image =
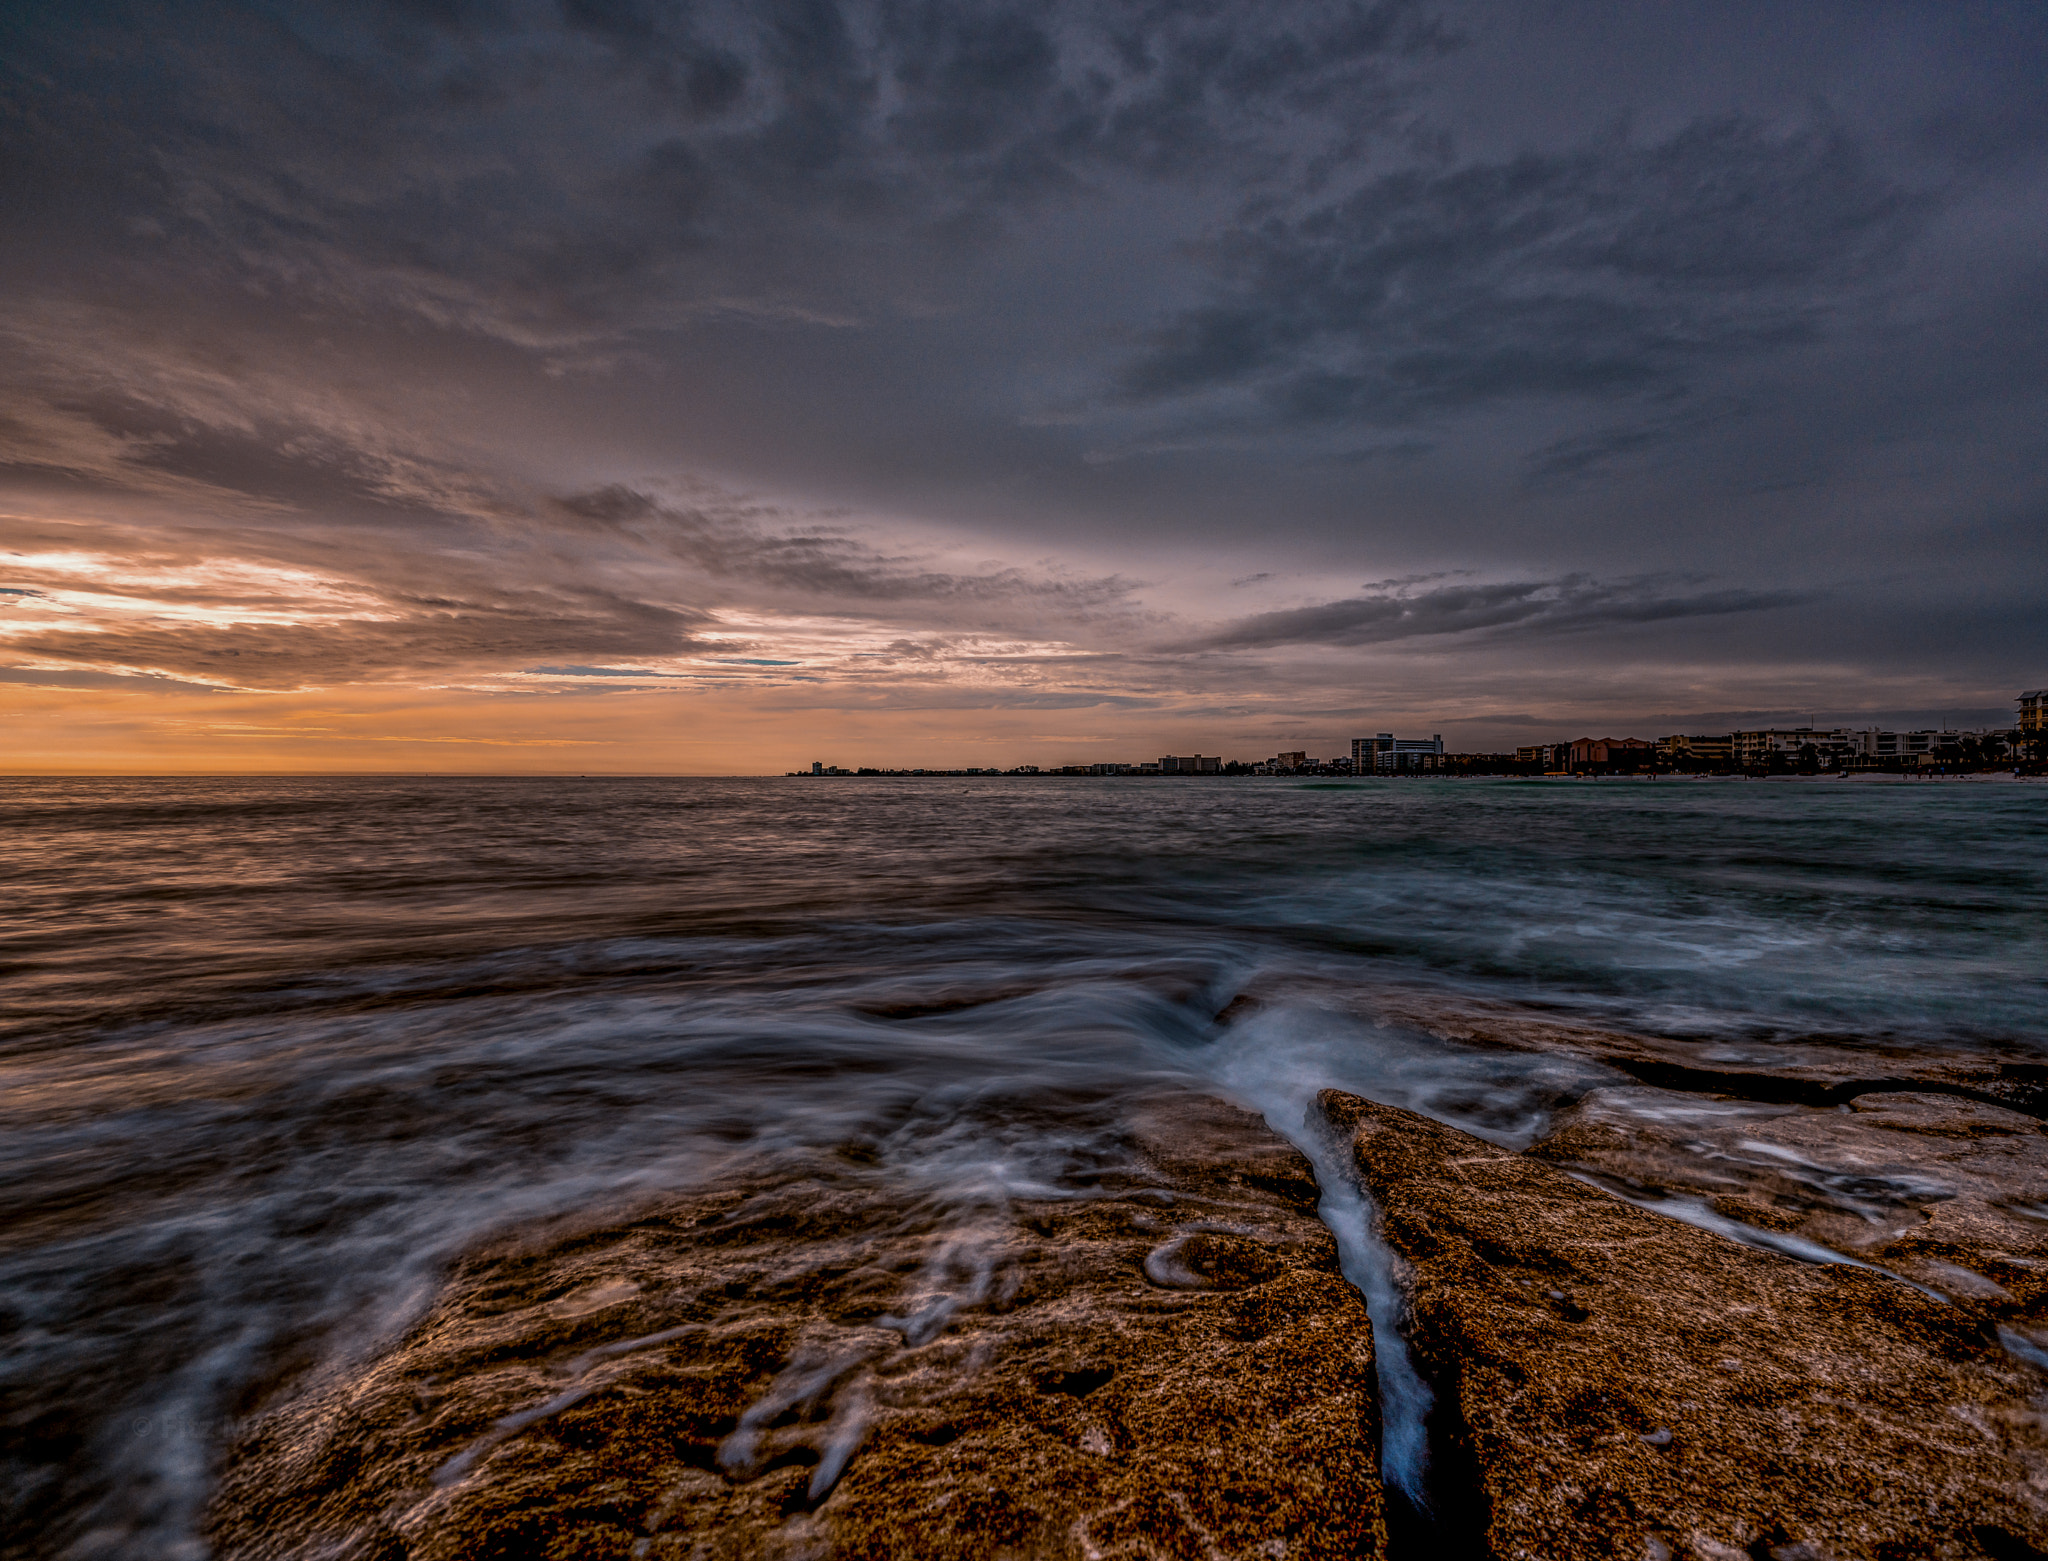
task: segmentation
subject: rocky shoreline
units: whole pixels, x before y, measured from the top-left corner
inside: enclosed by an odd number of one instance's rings
[[[1362,1300],[1341,1277],[1308,1162],[1247,1113],[1198,1096],[1154,1102],[1133,1137],[1134,1165],[1073,1195],[1019,1201],[970,1221],[885,1191],[844,1191],[831,1164],[791,1164],[617,1221],[561,1231],[474,1255],[396,1351],[270,1412],[233,1455],[209,1533],[220,1555],[250,1557],[983,1557],[997,1555],[1372,1555],[1384,1553],[1372,1336]]]
[[[230,1455],[208,1523],[216,1553],[233,1558],[675,1557],[1449,1557],[1853,1561],[2048,1556],[2048,1093],[2027,1058],[1969,1061],[1812,1048],[1747,1057],[1504,1012],[1423,1013],[1380,993],[1380,1012],[1467,1045],[1552,1051],[1599,1064],[1609,1081],[1577,1092],[1526,1148],[1492,1143],[1413,1112],[1325,1090],[1306,1124],[1377,1206],[1377,1236],[1402,1271],[1407,1345],[1434,1393],[1430,1516],[1384,1501],[1377,1371],[1365,1302],[1343,1276],[1311,1163],[1255,1116],[1203,1095],[1162,1089],[1129,1122],[1122,1158],[1075,1185],[971,1207],[861,1174],[861,1145],[745,1170],[690,1196],[511,1237],[462,1261],[427,1315],[388,1351],[317,1380],[278,1386]]]
[[[1319,1102],[1331,1123],[1349,1134],[1359,1175],[1381,1209],[1384,1238],[1408,1266],[1410,1342],[1437,1391],[1439,1480],[1466,1504],[1468,1545],[1485,1557],[1547,1557],[1874,1558],[2032,1555],[2048,1533],[2048,1478],[2036,1379],[1971,1311],[1869,1268],[1801,1261],[1654,1214],[1585,1183],[1553,1162],[1569,1145],[1552,1139],[1518,1155],[1406,1112],[1329,1092]]]

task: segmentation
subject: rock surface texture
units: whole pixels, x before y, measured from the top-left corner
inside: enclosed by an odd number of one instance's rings
[[[1381,1208],[1384,1239],[1409,1267],[1412,1348],[1437,1387],[1438,1459],[1447,1552],[1542,1561],[1613,1558],[1617,1561],[1833,1561],[2036,1556],[2048,1545],[2048,1478],[2037,1375],[2007,1353],[1984,1318],[1870,1269],[1804,1263],[1648,1212],[1592,1187],[1539,1155],[1511,1153],[1414,1114],[1326,1091],[1318,1107],[1350,1144],[1362,1182]]]
[[[1964,1097],[1908,1092],[1868,1093],[1832,1111],[1684,1096],[1645,1087],[1591,1091],[1529,1152],[1599,1176],[1618,1192],[1764,1245],[1809,1242],[1898,1274],[1946,1296],[1955,1306],[2003,1332],[2008,1348],[2048,1365],[2048,1127],[2028,1116]]]
[[[572,1228],[471,1256],[428,1315],[388,1354],[271,1407],[234,1451],[212,1514],[211,1537],[222,1558],[804,1557],[1368,1557],[1384,1555],[1373,1356],[1364,1304],[1340,1276],[1308,1163],[1251,1117],[1198,1097],[1170,1097],[1130,1135],[1126,1161],[1080,1187],[966,1207],[942,1188],[918,1198],[849,1163],[785,1165],[598,1227]]]
[[[1438,1037],[1480,1047],[1576,1058],[1614,1069],[1650,1086],[1762,1101],[1836,1107],[1866,1094],[1916,1091],[1979,1100],[2037,1118],[2048,1117],[2048,1068],[2033,1054],[1985,1052],[1967,1056],[1894,1044],[1847,1043],[1840,1037],[1696,1040],[1629,1032],[1530,1013],[1516,1005],[1472,999],[1451,1003],[1438,995],[1387,991],[1353,998],[1359,1008],[1386,1022],[1406,1024]]]
[[[1620,1030],[1506,1001],[1393,985],[1367,987],[1290,972],[1252,983],[1218,1016],[1227,1022],[1281,1002],[1324,1007],[1474,1049],[1575,1060],[1655,1087],[1760,1101],[1834,1107],[1871,1093],[1921,1092],[1978,1100],[2036,1118],[2048,1118],[2048,1068],[2035,1053],[1981,1049],[1968,1054],[1828,1036],[1698,1040]]]

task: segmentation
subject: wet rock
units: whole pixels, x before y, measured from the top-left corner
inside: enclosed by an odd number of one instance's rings
[[[1305,1003],[1326,1006],[1472,1048],[1569,1058],[1604,1067],[1654,1087],[1773,1103],[1836,1106],[1870,1093],[1912,1091],[1979,1100],[2037,1118],[2048,1118],[2048,1066],[2032,1053],[1978,1049],[1967,1054],[1834,1036],[1706,1039],[1653,1035],[1597,1024],[1536,1005],[1395,984],[1368,987],[1289,973],[1271,975],[1240,993],[1217,1017],[1231,1023],[1274,1003]]]
[[[1919,1093],[1871,1093],[1835,1109],[1775,1107],[1635,1087],[1595,1090],[1568,1112],[1530,1153],[1603,1177],[1616,1190],[1695,1217],[1699,1207],[1770,1238],[1793,1237],[1895,1272],[1938,1292],[1983,1321],[2048,1345],[2048,1131],[2031,1117],[1971,1099]]]
[[[1693,1039],[1637,1033],[1541,1013],[1512,1003],[1389,990],[1366,1000],[1370,1010],[1387,1022],[1408,1024],[1444,1039],[1505,1050],[1543,1052],[1603,1064],[1652,1086],[1678,1091],[1714,1093],[1753,1101],[1821,1106],[1841,1105],[1868,1093],[1921,1091],[1979,1100],[2038,1118],[2048,1117],[2048,1066],[2031,1054],[1979,1051],[1967,1055],[1882,1042],[1859,1043],[1839,1037]]]
[[[1961,1310],[1870,1270],[1804,1264],[1623,1203],[1539,1157],[1511,1153],[1413,1114],[1327,1091],[1319,1106],[1335,1128],[1351,1136],[1358,1173],[1381,1207],[1385,1239],[1411,1268],[1411,1333],[1418,1360],[1437,1383],[1446,1516],[1469,1515],[1478,1554],[1521,1559],[1687,1557],[1702,1561],[1813,1555],[1844,1561],[2035,1555],[2048,1546],[2048,1448],[2036,1399],[2043,1384]]]
[[[1372,1349],[1362,1301],[1341,1278],[1307,1163],[1254,1119],[1211,1100],[1162,1098],[1128,1133],[1126,1161],[1077,1186],[977,1204],[943,1188],[912,1195],[850,1159],[787,1163],[627,1217],[527,1236],[466,1260],[428,1315],[393,1348],[326,1381],[294,1387],[233,1450],[210,1524],[221,1557],[900,1557],[1375,1556],[1383,1553]]]

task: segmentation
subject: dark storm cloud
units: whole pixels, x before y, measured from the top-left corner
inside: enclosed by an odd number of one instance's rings
[[[1155,399],[1254,384],[1283,419],[1397,422],[1504,398],[1627,396],[1683,386],[1690,370],[1731,356],[1814,340],[1850,291],[1894,262],[1930,205],[1882,176],[1841,130],[1817,125],[1780,133],[1738,117],[1698,121],[1658,144],[1640,145],[1623,131],[1566,153],[1388,175],[1318,210],[1230,231],[1219,244],[1222,297],[1163,328],[1123,381],[1132,398]]]
[[[1685,618],[1755,612],[1813,601],[1817,593],[1728,590],[1684,592],[1687,582],[1655,578],[1608,581],[1573,576],[1550,580],[1428,585],[1412,581],[1382,582],[1358,597],[1245,617],[1198,642],[1201,649],[1254,649],[1296,644],[1366,645],[1437,636],[1556,634]]]
[[[39,663],[266,685],[569,669],[592,682],[667,674],[663,658],[801,659],[828,633],[858,633],[879,680],[1003,666],[977,635],[1032,643],[1004,698],[1054,677],[1139,699],[1297,645],[1419,644],[1470,657],[1447,696],[1622,638],[1699,662],[1918,669],[1961,658],[2032,686],[2042,651],[2048,383],[2048,24],[2037,6],[1687,4],[1153,0],[442,0],[429,4],[108,1],[0,12],[0,553],[84,551],[98,564],[9,580],[6,650]],[[1428,574],[1346,596],[1337,581]],[[1775,694],[1689,692],[1735,706]]]
[[[1411,0],[1311,0],[1260,8],[1106,0],[1064,6],[808,0],[692,5],[575,0],[467,8],[194,5],[176,14],[112,5],[25,21],[26,59],[11,85],[12,194],[22,210],[57,210],[80,181],[181,264],[344,307],[394,309],[551,351],[719,314],[802,323],[849,322],[896,290],[859,279],[907,242],[944,247],[992,234],[1037,202],[1117,178],[1278,177],[1305,155],[1352,146],[1392,110],[1385,63],[1440,51],[1453,41]]]
[[[1532,488],[1576,482],[1601,474],[1617,461],[1648,452],[1743,414],[1743,404],[1723,397],[1715,401],[1685,405],[1676,410],[1562,439],[1530,452],[1525,459],[1525,484]]]

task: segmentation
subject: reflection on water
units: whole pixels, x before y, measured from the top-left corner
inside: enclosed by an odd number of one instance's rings
[[[1269,782],[22,781],[0,784],[0,867],[7,875],[0,1157],[11,1527],[42,1553],[192,1556],[213,1459],[257,1386],[366,1346],[417,1313],[451,1255],[504,1225],[640,1199],[830,1146],[841,1164],[933,1200],[958,1234],[900,1325],[930,1331],[975,1294],[977,1222],[1010,1199],[1084,1187],[1120,1142],[1133,1104],[1162,1085],[1220,1089],[1301,1141],[1313,1091],[1332,1086],[1429,1112],[1514,1147],[1534,1139],[1555,1107],[1613,1076],[1554,1056],[1473,1052],[1312,1001],[1309,980],[1505,998],[1717,1045],[1822,1034],[1961,1048],[2039,1037],[2048,1002],[2048,868],[2009,847],[2039,829],[2048,798],[2034,788],[1560,787],[1518,783],[1376,783],[1336,792]],[[1279,999],[1238,1023],[1216,1017],[1251,985]]]

